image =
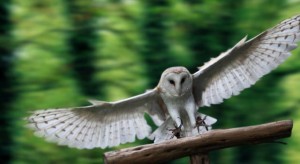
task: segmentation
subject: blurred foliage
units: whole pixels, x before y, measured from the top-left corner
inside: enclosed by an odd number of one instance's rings
[[[246,35],[250,38],[286,18],[299,14],[300,0],[262,0],[242,1],[226,0],[222,1],[214,0],[110,0],[93,0],[89,1],[79,0],[66,1],[60,0],[2,0],[0,4],[0,97],[1,114],[0,118],[1,146],[1,163],[103,163],[102,154],[106,151],[143,144],[152,142],[147,139],[109,149],[79,150],[50,143],[41,138],[34,136],[32,132],[24,127],[25,122],[22,118],[29,115],[29,111],[48,108],[87,105],[86,98],[92,98],[111,101],[128,97],[143,92],[147,89],[155,87],[163,70],[171,66],[180,65],[187,67],[193,72],[206,61],[231,47]],[[272,73],[264,77],[253,87],[219,105],[208,108],[202,108],[201,111],[219,119],[215,128],[226,128],[250,125],[283,119],[294,119],[293,136],[285,140],[289,145],[269,144],[240,147],[211,152],[211,163],[296,163],[300,161],[299,155],[300,147],[300,91],[300,52],[299,47],[288,60]],[[187,163],[189,158],[183,158],[169,163]]]
[[[13,149],[14,145],[13,138],[13,128],[14,126],[12,121],[13,119],[12,114],[11,107],[16,97],[16,93],[14,90],[14,85],[16,84],[14,80],[15,76],[12,69],[14,67],[13,50],[10,46],[11,42],[11,32],[13,27],[13,23],[10,19],[10,10],[8,6],[12,2],[8,1],[6,2],[0,1],[0,14],[1,12],[0,20],[0,24],[2,24],[0,27],[0,71],[0,77],[1,81],[0,92],[0,105],[3,110],[0,116],[0,122],[1,126],[0,130],[0,134],[2,134],[0,142],[1,145],[0,150],[0,159],[7,161],[11,161],[13,157]]]

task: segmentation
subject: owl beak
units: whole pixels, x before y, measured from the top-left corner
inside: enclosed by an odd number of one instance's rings
[[[176,90],[177,94],[176,96],[181,96],[182,94],[181,87],[180,86],[176,86]]]

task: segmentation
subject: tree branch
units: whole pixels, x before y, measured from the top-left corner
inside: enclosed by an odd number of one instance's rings
[[[187,156],[198,154],[206,154],[211,151],[230,147],[243,145],[250,144],[258,144],[262,143],[273,142],[278,139],[283,138],[290,137],[292,129],[293,123],[291,120],[286,120],[282,121],[274,122],[253,126],[243,127],[237,128],[217,130],[213,130],[204,134],[198,136],[166,141],[161,143],[155,144],[151,144],[129,148],[123,149],[116,151],[108,152],[104,154],[106,164],[138,163],[155,163],[167,161]]]

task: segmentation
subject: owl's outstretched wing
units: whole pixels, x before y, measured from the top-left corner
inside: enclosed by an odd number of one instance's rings
[[[217,104],[223,102],[224,99],[228,99],[233,95],[237,95],[242,90],[249,87],[259,80],[259,78],[268,73],[284,61],[287,57],[291,55],[290,51],[297,47],[297,43],[300,39],[300,15],[298,15],[286,20],[246,42],[246,37],[239,42],[232,48],[206,63],[193,75],[194,79],[194,87],[193,92],[198,106],[209,106],[212,104]]]
[[[110,102],[92,101],[93,105],[82,107],[60,109],[40,110],[33,113],[30,117],[26,118],[29,127],[35,130],[37,135],[44,137],[49,141],[57,142],[62,145],[67,145],[71,147],[82,148],[91,148],[100,147],[102,148],[116,146],[122,143],[133,142],[136,136],[140,139],[142,139],[150,135],[151,128],[147,123],[144,117],[145,112],[149,114],[157,125],[161,125],[165,118],[164,113],[165,106],[157,93],[156,88],[143,94],[123,100],[115,102]]]

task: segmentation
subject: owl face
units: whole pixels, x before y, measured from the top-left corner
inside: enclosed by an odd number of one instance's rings
[[[175,97],[186,95],[184,94],[191,90],[192,84],[192,77],[188,70],[186,68],[182,67],[171,67],[163,72],[163,73],[160,80],[159,86],[162,91],[163,92],[171,96],[177,96]]]

